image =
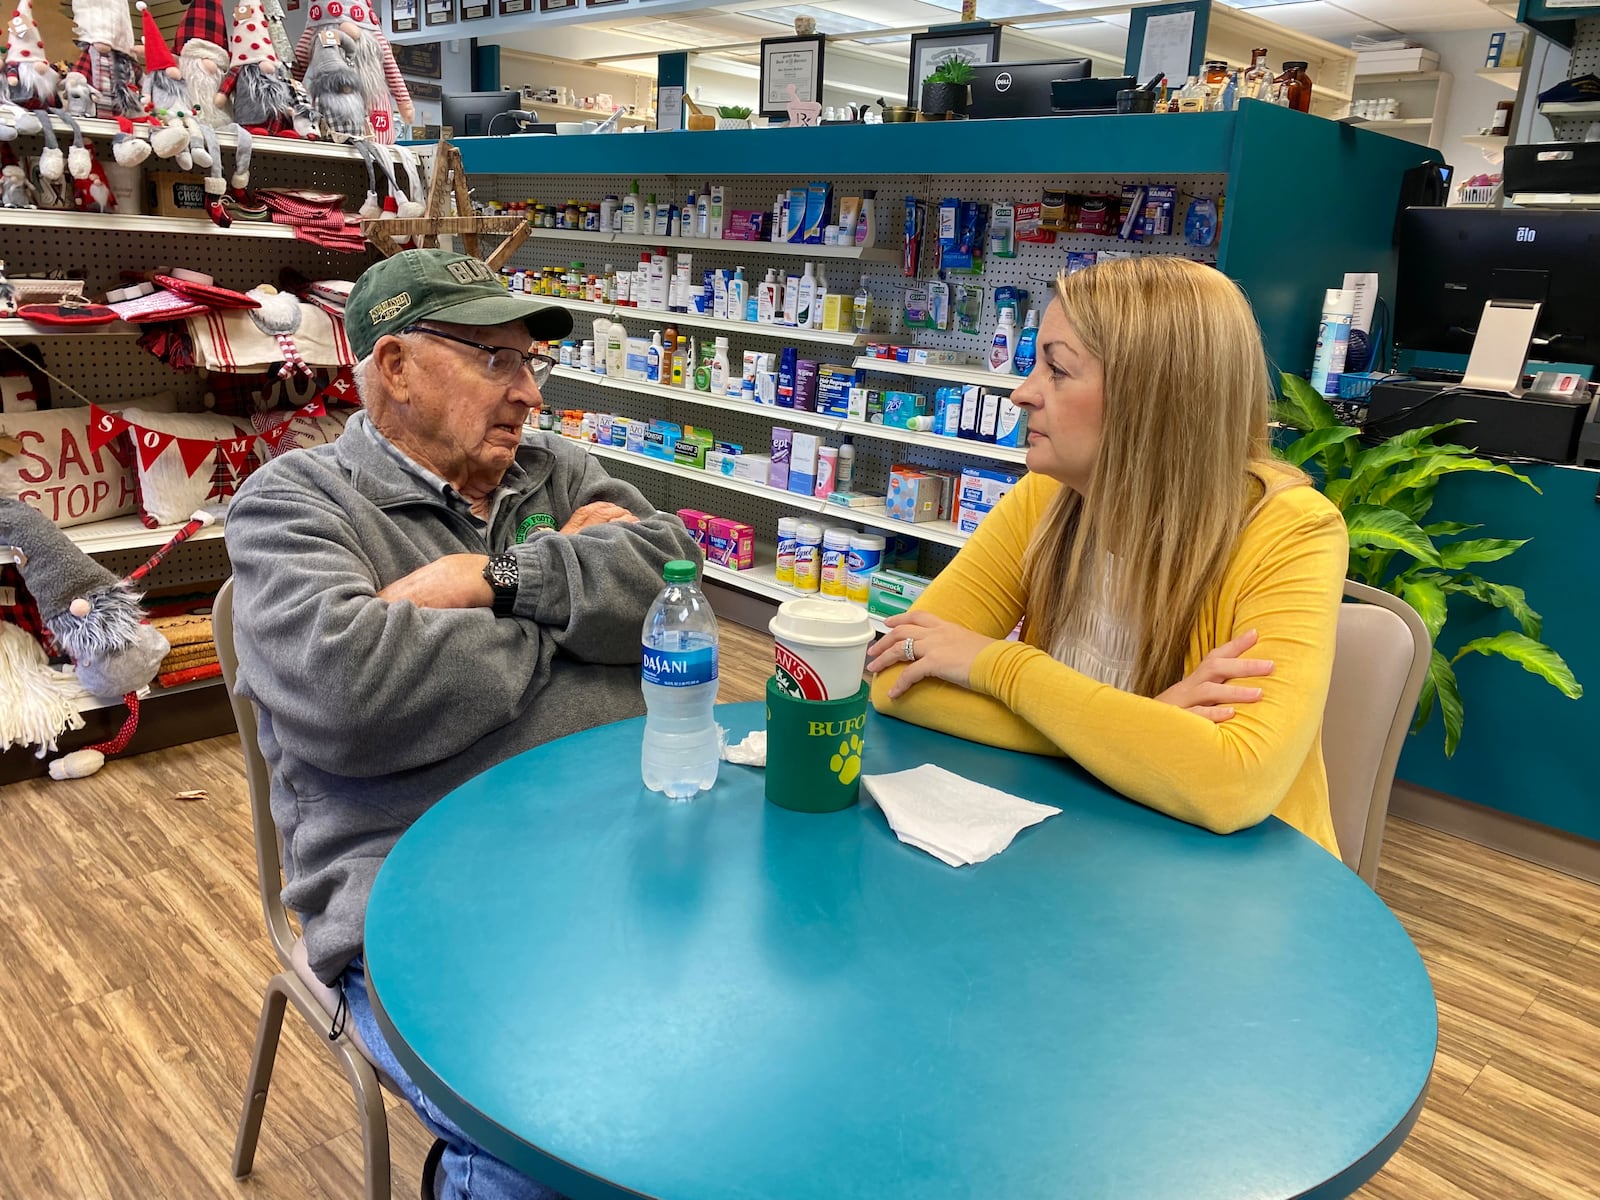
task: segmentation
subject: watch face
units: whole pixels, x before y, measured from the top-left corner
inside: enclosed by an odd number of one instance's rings
[[[494,588],[516,589],[519,582],[519,573],[515,555],[499,555],[490,558],[486,572],[489,581]]]

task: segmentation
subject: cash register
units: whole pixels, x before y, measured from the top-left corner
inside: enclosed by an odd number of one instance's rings
[[[1474,422],[1451,430],[1450,439],[1490,455],[1600,466],[1600,426],[1594,422],[1596,405],[1585,382],[1566,392],[1547,389],[1543,381],[1570,375],[1563,366],[1600,366],[1600,295],[1593,266],[1600,261],[1600,211],[1436,208],[1407,208],[1401,216],[1394,338],[1400,349],[1469,356],[1463,373],[1432,372],[1434,378],[1378,383],[1371,392],[1366,427],[1386,437],[1409,428],[1463,418]],[[1526,373],[1533,373],[1535,386],[1523,386]]]

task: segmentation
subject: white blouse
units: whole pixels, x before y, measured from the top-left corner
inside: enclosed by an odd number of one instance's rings
[[[1132,691],[1138,646],[1136,623],[1116,611],[1114,591],[1116,559],[1108,553],[1096,587],[1090,590],[1088,602],[1074,611],[1062,628],[1050,653],[1056,660],[1106,685],[1125,691]]]

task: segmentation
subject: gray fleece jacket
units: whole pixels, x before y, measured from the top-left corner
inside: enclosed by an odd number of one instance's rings
[[[435,801],[477,773],[538,743],[643,712],[638,670],[642,624],[669,559],[699,560],[699,551],[676,516],[656,511],[632,486],[608,476],[581,447],[552,434],[527,433],[485,531],[437,488],[405,469],[359,413],[336,443],[276,458],[244,483],[230,508],[225,535],[233,570],[240,689],[260,710],[260,743],[272,775],[271,808],[283,840],[287,905],[301,916],[311,968],[330,983],[361,949],[366,906],[376,872],[397,838]],[[513,617],[496,618],[489,609],[437,610],[376,599],[382,587],[447,554],[503,552],[518,553],[521,585]],[[577,508],[592,501],[610,501],[638,514],[639,523],[593,526],[571,536],[554,533]]]

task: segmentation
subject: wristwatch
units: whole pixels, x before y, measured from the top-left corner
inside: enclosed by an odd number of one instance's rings
[[[496,617],[512,615],[519,588],[520,577],[517,556],[513,551],[490,556],[483,572],[483,577],[493,590],[492,611]]]

